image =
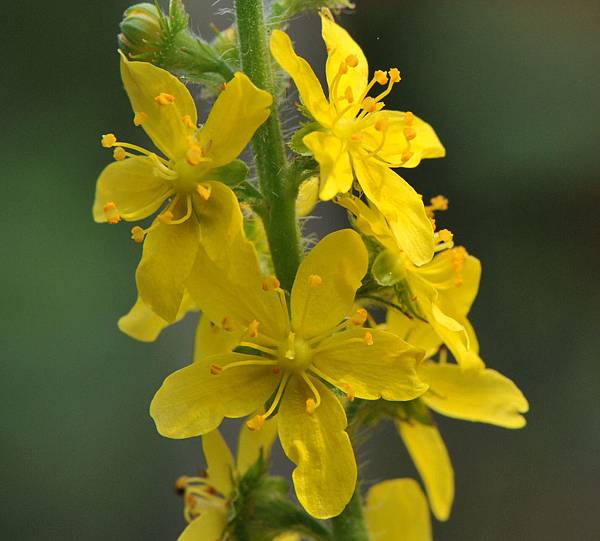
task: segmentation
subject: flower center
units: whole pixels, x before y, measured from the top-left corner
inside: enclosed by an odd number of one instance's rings
[[[296,336],[295,332],[289,332],[287,340],[279,345],[278,350],[278,359],[279,363],[284,370],[297,373],[307,370],[311,363],[312,357],[312,349],[308,342]]]

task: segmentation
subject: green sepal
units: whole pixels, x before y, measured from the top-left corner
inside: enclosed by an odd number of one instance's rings
[[[296,153],[302,156],[312,156],[313,154],[311,150],[304,144],[303,139],[305,136],[317,130],[322,126],[317,122],[311,122],[302,125],[300,129],[292,136],[289,143],[289,147]]]
[[[248,175],[248,166],[241,160],[235,160],[227,164],[217,168],[211,169],[207,176],[207,180],[214,180],[222,182],[231,187],[235,186],[245,180]]]
[[[371,268],[371,272],[378,284],[385,287],[389,287],[393,286],[405,278],[405,272],[403,264],[399,259],[397,254],[389,250],[383,250],[376,256]]]
[[[404,421],[411,422],[415,421],[422,424],[430,426],[435,425],[435,422],[427,405],[419,398],[410,401],[398,403],[399,407],[399,418]]]

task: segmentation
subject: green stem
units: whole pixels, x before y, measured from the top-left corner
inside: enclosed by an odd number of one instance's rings
[[[274,104],[270,117],[257,131],[253,139],[253,147],[259,183],[265,202],[265,210],[263,219],[276,273],[283,287],[290,290],[302,255],[299,228],[295,212],[296,183],[288,179],[288,165],[277,105]],[[263,4],[263,0],[236,0],[235,4],[240,52],[243,70],[258,87],[267,91],[274,95],[274,79],[267,38]]]
[[[369,537],[363,515],[362,508],[362,500],[357,486],[352,498],[342,513],[336,517],[331,519],[333,530],[333,536],[336,541],[369,541]]]

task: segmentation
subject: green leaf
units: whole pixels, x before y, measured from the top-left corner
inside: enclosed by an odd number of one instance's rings
[[[288,146],[296,153],[303,156],[312,156],[312,152],[303,142],[303,138],[310,133],[319,129],[320,129],[320,124],[317,122],[311,122],[303,125],[291,138]]]
[[[207,175],[207,179],[220,181],[230,186],[235,186],[245,180],[248,174],[248,167],[242,160],[235,160],[225,165],[211,170]]]

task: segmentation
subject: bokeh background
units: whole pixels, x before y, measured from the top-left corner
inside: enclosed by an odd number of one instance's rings
[[[451,521],[435,526],[437,540],[590,540],[600,538],[598,497],[600,444],[599,281],[600,79],[600,3],[592,0],[463,1],[405,0],[358,0],[356,13],[341,19],[363,46],[374,67],[399,66],[405,79],[387,101],[389,107],[414,110],[432,123],[448,149],[447,159],[430,161],[404,174],[422,194],[448,196],[451,209],[439,218],[484,263],[483,283],[472,314],[487,362],[518,382],[532,403],[526,430],[513,431],[439,418],[439,423],[456,468],[457,496]],[[99,134],[111,131],[140,140],[130,127],[131,113],[118,76],[115,35],[126,1],[58,2],[28,0],[3,3],[0,159],[4,203],[0,212],[2,257],[0,314],[1,538],[8,540],[175,540],[183,525],[180,502],[172,490],[174,479],[203,465],[198,441],[169,441],[158,436],[146,410],[163,377],[188,361],[194,324],[191,319],[168,331],[154,345],[138,344],[118,332],[115,321],[134,301],[133,275],[140,248],[128,240],[128,226],[104,227],[92,223],[90,210],[96,177],[111,157],[98,143]],[[393,428],[387,425],[360,454],[366,485],[384,478],[415,474]],[[206,33],[209,21],[223,27],[231,22],[231,14],[211,15],[230,6],[229,1],[188,1],[196,29]],[[316,17],[297,20],[292,29],[301,51],[319,63],[323,58]],[[290,468],[278,454],[276,470],[286,473]],[[333,223],[315,219],[310,226],[322,229]]]

